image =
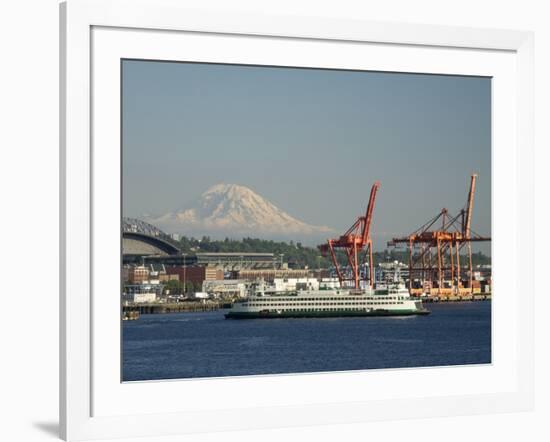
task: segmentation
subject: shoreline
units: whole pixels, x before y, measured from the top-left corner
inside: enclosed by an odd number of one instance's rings
[[[442,303],[469,302],[473,302],[492,301],[492,296],[491,292],[486,294],[481,294],[461,296],[439,296],[429,297],[431,296],[423,297],[415,297],[425,303]]]
[[[182,313],[191,313],[198,312],[213,311],[225,308],[229,308],[230,304],[220,303],[212,303],[183,302],[181,303],[135,303],[123,305],[121,307],[121,311],[123,315],[133,312],[137,312],[139,315],[144,314],[159,314]]]
[[[232,303],[225,303],[218,302],[214,303],[165,303],[149,303],[122,305],[121,312],[124,320],[138,319],[140,315],[157,314],[186,313],[197,313],[210,311],[227,310],[231,308]],[[472,297],[462,297],[420,298],[422,302],[427,304],[436,303],[458,303],[481,302],[491,302],[491,294],[487,295],[479,295]]]

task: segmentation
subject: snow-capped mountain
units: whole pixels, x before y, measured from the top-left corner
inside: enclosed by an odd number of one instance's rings
[[[181,210],[169,213],[159,217],[148,218],[147,221],[168,232],[195,235],[208,235],[236,237],[241,236],[247,236],[265,238],[286,238],[317,237],[333,232],[330,228],[323,226],[313,226],[293,217],[247,187],[234,184],[217,184],[207,190],[191,205]]]

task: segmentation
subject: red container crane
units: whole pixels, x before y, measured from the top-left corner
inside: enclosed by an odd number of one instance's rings
[[[330,254],[340,282],[341,287],[352,285],[355,289],[360,289],[360,268],[367,260],[369,269],[367,280],[372,288],[373,282],[373,270],[372,241],[370,235],[370,230],[377,192],[381,182],[376,181],[371,188],[370,196],[367,208],[364,216],[360,216],[350,228],[339,238],[327,240],[327,244],[320,245],[319,248],[323,256]],[[352,272],[351,278],[344,275],[341,269],[336,256],[336,249],[343,249],[345,253]],[[366,251],[362,260],[361,253],[363,250]]]
[[[408,247],[409,255],[409,289],[413,295],[413,281],[417,279],[437,289],[429,291],[444,295],[447,290],[451,294],[459,294],[463,292],[472,293],[473,271],[471,242],[491,241],[490,237],[480,235],[471,230],[471,225],[477,177],[476,173],[470,176],[470,187],[465,207],[455,216],[450,215],[447,209],[443,208],[436,216],[408,236],[396,238],[389,242],[387,246],[395,246],[399,244],[404,244]],[[460,261],[460,252],[466,247],[467,268],[462,268]],[[422,293],[423,289],[414,289]],[[468,288],[462,287],[465,282]],[[445,288],[446,283],[451,287]],[[435,227],[439,224],[439,228]]]

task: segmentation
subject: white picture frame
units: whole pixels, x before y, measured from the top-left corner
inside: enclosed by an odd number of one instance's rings
[[[359,422],[373,420],[528,410],[533,407],[533,302],[534,298],[533,251],[533,35],[528,32],[460,28],[303,17],[259,15],[221,11],[217,13],[186,9],[180,2],[171,0],[70,0],[61,5],[61,129],[60,360],[60,435],[67,440],[162,435],[195,432]],[[119,163],[109,156],[118,131],[116,61],[124,55],[158,59],[178,59],[181,47],[190,48],[185,58],[233,61],[251,57],[259,64],[280,64],[294,55],[294,64],[300,64],[300,51],[323,54],[317,61],[304,61],[305,65],[351,63],[337,58],[339,53],[368,50],[377,64],[373,69],[418,72],[493,75],[498,81],[494,100],[493,179],[493,208],[495,215],[507,208],[507,218],[493,216],[493,252],[495,270],[510,277],[509,287],[496,283],[498,293],[493,315],[494,363],[487,367],[462,367],[367,371],[329,374],[270,376],[119,384],[120,358],[112,328],[119,320],[118,298],[99,295],[93,269],[110,263],[97,260],[99,250],[118,260],[120,249],[111,254],[109,247],[119,246],[118,230],[104,214],[116,212],[119,201],[109,197],[112,182],[120,181]],[[252,393],[260,388],[271,393],[261,400]],[[241,391],[241,402],[223,399]],[[522,273],[521,302],[515,286]],[[316,385],[338,385],[318,393]],[[356,68],[366,69],[365,60],[358,59]],[[343,395],[340,386],[355,386]],[[210,52],[210,44],[226,54]],[[511,253],[514,258],[503,260],[504,253]],[[469,379],[469,391],[460,383]],[[400,57],[387,55],[400,50]],[[422,384],[430,376],[431,386]],[[116,273],[109,281],[116,285]],[[499,195],[507,195],[505,205]]]

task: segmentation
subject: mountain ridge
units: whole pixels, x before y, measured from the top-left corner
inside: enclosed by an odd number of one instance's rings
[[[170,233],[190,234],[210,234],[234,237],[236,236],[281,237],[295,238],[305,236],[319,237],[335,232],[330,227],[309,224],[292,216],[248,187],[242,185],[221,183],[213,186],[204,192],[188,206],[176,211],[169,212],[158,217],[143,218],[148,222]]]

